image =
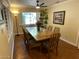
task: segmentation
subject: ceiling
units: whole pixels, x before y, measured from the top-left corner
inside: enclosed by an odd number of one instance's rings
[[[8,0],[10,4],[10,5],[14,6],[12,5],[16,5],[18,7],[25,7],[32,6],[36,6],[36,0]],[[64,0],[39,0],[40,3],[38,4],[45,3],[44,5],[49,6],[53,5],[54,4],[59,3],[63,1],[66,1]]]

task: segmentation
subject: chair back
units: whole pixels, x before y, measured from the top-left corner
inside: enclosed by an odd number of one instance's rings
[[[53,27],[50,25],[48,26],[47,26],[46,30],[48,31],[52,31]]]
[[[56,33],[60,33],[60,28],[59,27],[55,27],[53,32]]]
[[[56,27],[55,27],[53,31],[51,36],[50,37],[49,41],[48,42],[48,52],[50,55],[50,50],[52,50],[56,52],[56,55],[58,55],[58,45],[61,34],[60,33],[60,28]]]
[[[49,41],[49,46],[50,44],[49,49],[51,49],[55,48],[59,45],[58,44],[60,37],[60,33],[53,33],[51,36],[50,40]]]

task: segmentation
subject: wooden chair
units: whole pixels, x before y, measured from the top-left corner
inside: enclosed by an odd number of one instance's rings
[[[53,27],[50,25],[48,25],[46,29],[46,31],[52,31]]]
[[[32,50],[31,49],[36,47],[41,46],[41,43],[35,41],[33,37],[31,36],[30,35],[28,32],[24,32],[26,31],[22,28],[23,29],[24,37],[24,42],[28,50]]]
[[[24,32],[26,31],[22,28],[24,37],[24,44],[26,45],[28,43],[28,39],[30,39],[30,35],[29,37],[28,32]]]
[[[60,37],[60,33],[53,33],[49,41],[48,52],[49,54],[50,52],[50,50],[55,50],[56,51],[56,55],[58,55],[58,44]]]
[[[55,27],[53,33],[50,38],[49,42],[48,46],[49,44],[48,49],[49,53],[48,51],[49,54],[50,50],[55,50],[56,51],[56,55],[58,55],[58,45],[61,34],[60,33],[60,28],[59,27]]]
[[[52,51],[57,53],[55,54],[58,55],[58,45],[61,34],[60,35],[59,31],[57,32],[53,32],[51,36],[50,37],[49,41],[43,44],[43,46],[47,48],[48,52],[48,59],[50,59],[51,55],[50,57],[50,54]],[[56,31],[55,29],[54,31]]]
[[[55,27],[53,32],[58,33],[60,33],[60,28],[59,27]]]

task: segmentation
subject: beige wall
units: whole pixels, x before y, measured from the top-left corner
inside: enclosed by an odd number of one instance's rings
[[[49,19],[48,23],[54,25],[55,26],[59,26],[61,29],[61,36],[66,40],[74,44],[76,44],[76,38],[79,27],[79,0],[70,0],[57,4],[54,5],[49,8]],[[53,24],[53,12],[59,11],[63,11],[64,9],[66,12],[65,17],[65,21],[64,25]]]
[[[13,27],[14,25],[13,29],[15,34],[17,34],[17,29],[18,29],[18,34],[22,34],[22,30],[21,23],[21,19],[22,19],[20,14],[18,14],[15,19],[15,16],[13,16]],[[16,22],[17,22],[17,23],[16,24]],[[17,27],[18,27],[18,28],[17,28]]]
[[[23,34],[22,29],[22,27],[21,24],[22,26],[22,22],[21,18],[22,20],[21,16],[22,17],[20,13],[18,16],[18,28],[19,34]]]

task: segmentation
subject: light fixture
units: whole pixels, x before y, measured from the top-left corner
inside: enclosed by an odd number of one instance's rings
[[[17,8],[12,7],[11,9],[10,7],[10,11],[13,12],[11,13],[15,15],[13,16],[17,16],[19,13],[19,9]]]
[[[11,12],[15,15],[13,16],[17,16],[19,13],[19,11],[14,10],[12,11]]]
[[[39,9],[41,7],[37,6],[36,5],[36,9]]]
[[[36,9],[39,9],[40,8],[39,1],[40,0],[35,1],[37,2]]]

